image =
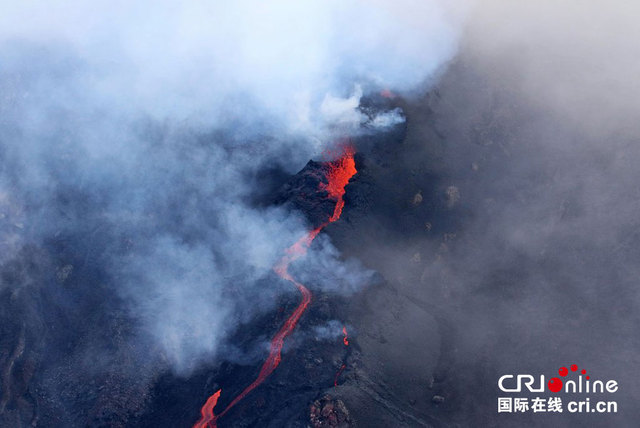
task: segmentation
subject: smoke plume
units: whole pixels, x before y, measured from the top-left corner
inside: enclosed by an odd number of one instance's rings
[[[455,61],[428,96],[406,108],[407,135],[389,170],[379,169],[373,206],[388,202],[386,217],[382,208],[352,252],[380,271],[408,301],[417,302],[439,318],[443,346],[434,377],[449,405],[441,414],[445,425],[526,426],[632,425],[638,416],[635,404],[640,393],[636,377],[639,346],[636,331],[638,323],[638,190],[640,86],[635,82],[640,66],[636,19],[639,5],[626,2],[541,1],[532,3],[493,1],[478,3],[469,16]],[[619,413],[601,416],[564,414],[556,417],[508,418],[495,414],[496,380],[505,373],[542,373],[549,377],[562,365],[575,362],[599,379],[620,379]],[[408,338],[417,336],[424,327],[402,326]],[[395,363],[399,372],[412,362],[410,354]],[[401,395],[410,378],[398,380],[394,394]],[[424,344],[425,353],[435,345]]]
[[[44,295],[51,296],[41,322],[55,322],[58,311],[66,311],[66,322],[46,334],[48,346],[56,346],[69,333],[73,349],[59,352],[82,359],[102,354],[91,347],[100,339],[87,339],[82,326],[75,334],[71,325],[105,321],[114,311],[131,320],[130,340],[145,344],[177,373],[187,373],[203,361],[219,361],[235,353],[220,351],[236,327],[273,308],[278,296],[292,292],[272,278],[271,269],[284,249],[301,236],[307,227],[302,215],[254,203],[269,190],[268,167],[292,174],[340,138],[391,127],[405,120],[399,110],[384,111],[372,117],[364,114],[359,107],[363,94],[388,88],[407,95],[424,91],[454,53],[464,5],[438,1],[368,2],[361,1],[191,2],[131,2],[29,1],[5,4],[0,19],[0,205],[3,211],[2,262],[6,267],[22,257],[21,248],[41,248],[51,269],[35,279]],[[330,267],[343,281],[312,281],[312,285],[349,293],[364,286],[370,274],[354,262],[342,262],[331,243],[325,239],[313,249],[318,271]],[[27,274],[2,283],[2,287],[25,291]],[[139,347],[132,348],[140,359],[145,352]],[[56,366],[56,351],[49,364]]]

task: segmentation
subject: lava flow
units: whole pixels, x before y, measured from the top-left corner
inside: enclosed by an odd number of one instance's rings
[[[338,386],[338,381],[340,376],[346,367],[346,364],[342,364],[335,376],[334,381],[334,386]],[[342,330],[343,336],[343,343],[345,346],[349,346],[348,334],[346,328],[346,326],[343,326]]]
[[[338,381],[340,376],[346,367],[345,363],[344,365],[343,363],[340,368],[336,374],[334,380],[334,386],[338,387]]]
[[[329,197],[337,202],[332,216],[324,223],[309,232],[286,250],[285,254],[273,268],[277,275],[295,285],[302,295],[302,300],[271,341],[269,354],[256,379],[234,398],[222,412],[216,415],[214,410],[222,390],[216,391],[207,401],[201,410],[201,417],[193,428],[216,428],[217,420],[223,416],[270,375],[280,363],[284,339],[292,332],[300,318],[310,303],[312,294],[305,285],[295,280],[288,272],[288,266],[294,261],[304,255],[314,239],[324,227],[340,218],[344,205],[345,187],[349,181],[357,172],[354,159],[354,150],[348,146],[343,149],[341,157],[334,161],[328,163],[328,170],[326,175],[327,183],[321,183],[321,189],[327,191]],[[347,342],[345,328],[345,345]]]
[[[345,346],[348,346],[349,344],[347,331],[345,326],[343,326],[342,331],[344,337],[343,338],[343,342]]]

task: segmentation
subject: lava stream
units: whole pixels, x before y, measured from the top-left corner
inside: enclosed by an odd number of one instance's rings
[[[333,214],[327,222],[310,231],[285,251],[285,254],[273,268],[277,275],[295,285],[302,295],[302,300],[271,341],[269,354],[262,367],[256,379],[234,398],[220,414],[216,415],[214,410],[222,390],[218,390],[209,398],[201,409],[201,417],[193,428],[216,428],[218,419],[223,416],[270,375],[280,363],[284,339],[292,332],[300,318],[310,303],[312,294],[303,284],[295,280],[288,272],[288,266],[294,261],[304,255],[311,244],[324,227],[340,218],[344,205],[345,187],[356,172],[354,157],[354,150],[350,147],[345,147],[340,158],[330,163],[326,178],[328,184],[321,184],[321,188],[327,191],[329,197],[336,200],[336,204]],[[348,344],[345,331],[345,344]]]
[[[347,331],[345,326],[343,326],[342,331],[344,337],[343,338],[343,342],[345,346],[348,346],[349,344]]]
[[[334,382],[334,386],[338,386],[338,381],[340,376],[346,367],[346,364],[343,363],[339,369],[335,376]],[[346,326],[343,326],[342,330],[343,336],[343,343],[345,346],[349,346],[348,334],[346,328]]]
[[[334,386],[338,386],[338,381],[340,376],[346,367],[345,363],[344,365],[343,363],[340,368],[336,374],[334,380]]]

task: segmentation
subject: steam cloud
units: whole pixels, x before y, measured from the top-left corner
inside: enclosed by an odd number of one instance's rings
[[[154,2],[6,1],[0,19],[0,205],[3,211],[2,262],[5,267],[19,259],[23,248],[45,248],[53,270],[35,281],[53,297],[47,304],[78,314],[84,297],[93,288],[134,320],[134,336],[165,358],[177,373],[187,373],[202,362],[235,354],[219,352],[236,326],[269,309],[278,296],[289,291],[268,278],[280,253],[307,229],[303,218],[280,209],[260,207],[251,202],[262,190],[261,171],[273,165],[293,174],[337,138],[395,125],[405,119],[397,109],[369,119],[357,109],[364,92],[387,88],[406,94],[424,90],[454,52],[464,4],[434,1],[321,1]],[[319,264],[342,273],[342,293],[362,287],[370,274],[352,262],[340,263],[336,249],[326,240],[314,249]],[[1,284],[24,293],[25,276]],[[84,356],[88,352],[80,342],[72,352]]]
[[[519,425],[594,426],[633,425],[638,418],[638,377],[628,375],[638,371],[638,233],[640,134],[637,117],[640,106],[638,26],[634,20],[640,10],[636,2],[537,1],[528,3],[497,0],[480,3],[471,14],[455,61],[429,97],[406,114],[411,122],[397,168],[376,183],[382,200],[400,199],[397,183],[404,183],[405,193],[390,213],[386,228],[372,227],[370,241],[358,243],[371,258],[364,258],[389,279],[395,278],[400,291],[446,321],[443,349],[436,376],[445,379],[442,392],[453,397],[451,418],[444,418],[443,425]],[[543,373],[548,377],[572,360],[601,378],[621,379],[621,388],[616,397],[622,410],[597,420],[590,415],[577,416],[567,413],[553,420],[496,417],[496,382],[500,375],[511,373]],[[394,363],[399,371],[412,363],[410,354]],[[406,324],[407,337],[416,337],[422,329]],[[400,396],[408,380],[402,379],[394,393]],[[420,189],[425,193],[425,203],[413,198]],[[447,198],[454,187],[460,201]],[[400,209],[413,223],[397,215]]]

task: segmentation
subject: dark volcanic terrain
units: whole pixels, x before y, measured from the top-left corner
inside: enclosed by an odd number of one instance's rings
[[[637,386],[625,379],[638,370],[637,301],[636,272],[629,268],[640,254],[638,221],[615,217],[621,198],[638,200],[637,183],[618,180],[636,165],[608,153],[538,144],[552,138],[574,141],[587,137],[516,96],[486,68],[458,59],[442,77],[440,83],[420,99],[369,100],[402,109],[407,121],[384,133],[354,138],[357,174],[347,186],[343,216],[324,230],[345,259],[354,258],[378,274],[365,288],[351,295],[317,291],[294,333],[286,340],[282,362],[269,378],[217,423],[219,427],[406,427],[577,426],[622,426],[639,418]],[[0,314],[0,426],[110,426],[189,427],[198,419],[200,408],[212,393],[222,387],[221,408],[255,378],[265,356],[259,346],[276,332],[298,302],[297,294],[284,294],[272,310],[243,325],[234,334],[234,344],[249,355],[242,363],[212,363],[183,378],[170,373],[158,350],[143,343],[131,348],[132,321],[107,286],[112,279],[99,268],[105,242],[125,247],[134,242],[114,240],[114,231],[99,228],[68,236],[54,236],[44,247],[21,247],[3,267]],[[497,380],[502,374],[518,372],[551,374],[557,367],[574,362],[620,382],[619,415],[524,415],[518,418],[496,414]],[[274,190],[270,201],[302,211],[315,227],[334,209],[333,205],[316,192],[323,164],[310,161],[296,177],[273,171],[265,179]],[[2,241],[9,251],[13,236],[21,233],[20,212],[7,197],[0,198]],[[89,344],[101,354],[78,361],[75,352]],[[588,182],[579,172],[588,168],[600,174],[596,183]],[[264,280],[265,287],[289,287],[275,275]],[[336,322],[328,336],[317,332],[330,321]],[[340,327],[348,328],[350,345],[345,347]],[[66,195],[74,207],[85,195]]]

